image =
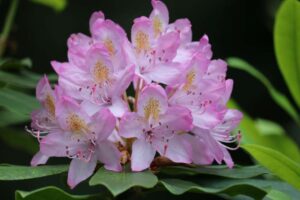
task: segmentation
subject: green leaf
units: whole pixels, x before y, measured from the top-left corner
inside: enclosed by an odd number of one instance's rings
[[[3,166],[0,166],[0,180],[3,181],[21,180],[39,178],[53,175],[60,174],[67,171],[68,170],[68,166],[64,165],[56,165],[50,166],[52,165],[44,166],[32,167],[28,166],[7,165]]]
[[[259,165],[254,165],[256,166],[236,166],[232,169],[228,169],[228,167],[226,166],[199,166],[191,168],[191,167],[176,166],[164,167],[160,169],[160,173],[177,176],[182,175],[189,175],[191,176],[203,174],[206,175],[210,175],[229,178],[237,179],[241,179],[255,177],[263,175],[269,173],[265,168]]]
[[[273,181],[258,179],[225,179],[220,178],[216,179],[210,179],[200,180],[188,181],[177,179],[163,179],[159,182],[171,193],[175,195],[179,195],[183,194],[187,192],[201,193],[220,194],[225,194],[233,197],[237,195],[246,195],[256,199],[262,199],[270,190],[270,188],[281,192],[293,199],[297,199],[299,197],[300,193],[292,187],[287,184],[283,182],[277,181]],[[276,199],[275,197],[271,199]]]
[[[0,59],[0,69],[10,69],[14,68],[15,69],[24,68],[28,67],[26,68],[30,68],[32,67],[32,63],[30,59],[28,58],[19,59],[11,58],[7,58],[3,59]]]
[[[0,106],[2,106],[8,110],[14,113],[19,113],[17,114],[25,115],[29,117],[29,115],[33,110],[38,108],[39,106],[38,102],[35,98],[24,93],[20,92],[8,88],[4,88],[0,90]]]
[[[42,77],[43,75],[27,70],[22,70],[21,73],[21,75],[37,83]],[[56,82],[58,80],[58,76],[56,74],[52,73],[51,74],[47,74],[47,76],[50,82]]]
[[[32,191],[29,192],[25,191],[21,191],[17,190],[15,193],[15,200],[91,200],[102,199],[103,195],[98,194],[84,195],[72,195],[68,193],[67,193],[61,189],[53,186],[49,186],[47,187],[42,188]]]
[[[14,86],[21,88],[30,89],[32,89],[36,87],[37,82],[29,79],[27,79],[19,75],[17,75],[10,73],[2,71],[0,71],[0,81],[6,84]]]
[[[296,110],[286,96],[273,87],[271,83],[262,73],[257,70],[252,65],[241,59],[232,57],[227,59],[228,64],[229,66],[237,69],[242,70],[248,73],[259,80],[267,89],[270,95],[273,99],[283,110],[287,112],[294,121],[300,125],[300,119],[299,115]],[[300,95],[300,90],[298,91]]]
[[[278,124],[272,121],[264,119],[256,119],[255,121],[255,125],[259,132],[265,135],[284,135],[285,133],[284,129]]]
[[[277,13],[275,20],[274,38],[275,48],[276,57],[282,74],[286,82],[289,89],[297,104],[300,109],[300,45],[300,2],[296,0],[284,0]]]
[[[272,189],[266,196],[264,199],[267,200],[267,199],[276,200],[291,200],[291,197],[284,193],[280,191]]]
[[[38,144],[36,140],[30,135],[24,131],[8,128],[0,128],[0,139],[9,146],[15,149],[21,150],[28,153],[33,155],[34,154],[38,151]]]
[[[46,6],[47,6],[55,10],[56,11],[63,11],[67,5],[67,0],[31,0],[32,2]]]
[[[3,110],[4,111],[0,111],[0,127],[2,127],[17,124],[27,122],[29,119],[29,115],[23,115],[18,113],[14,113],[9,111]]]
[[[285,156],[281,153],[275,150],[261,146],[252,144],[246,144],[241,146],[244,149],[254,157],[260,164],[268,169],[273,173],[283,180],[287,182],[296,188],[300,190],[300,165],[292,160]]]
[[[150,171],[136,172],[131,172],[129,168],[126,168],[125,171],[121,172],[114,172],[106,170],[102,167],[96,173],[90,180],[89,184],[92,186],[97,185],[102,185],[106,187],[113,195],[114,196],[116,196],[120,194],[133,187],[137,186],[145,188],[151,188],[155,186],[157,184],[158,180],[156,176]]]
[[[257,123],[249,116],[248,116],[246,112],[243,112],[243,119],[237,128],[237,129],[241,131],[242,135],[242,138],[241,143],[244,144],[257,144],[271,148],[279,151],[282,153],[295,161],[300,162],[300,153],[299,149],[297,145],[293,140],[289,138],[287,134],[278,135],[274,134],[270,135],[265,132],[260,132],[265,130],[265,127],[264,129],[260,128],[257,127]],[[233,100],[229,100],[228,107],[237,109],[242,110]]]

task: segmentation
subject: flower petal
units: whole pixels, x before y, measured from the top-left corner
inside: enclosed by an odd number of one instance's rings
[[[116,120],[112,113],[106,108],[104,108],[102,109],[92,117],[92,124],[90,125],[90,129],[96,134],[97,140],[97,141],[101,141],[108,138],[112,133],[114,129],[116,124]]]
[[[134,112],[127,112],[122,118],[120,122],[119,132],[120,136],[127,138],[137,137],[141,137],[143,132],[143,130],[146,126],[147,125],[145,122],[144,118],[143,118],[136,113]]]
[[[49,157],[45,155],[40,151],[38,152],[34,155],[34,156],[31,161],[31,166],[35,166],[39,165],[44,164],[48,161]]]
[[[169,22],[169,13],[167,8],[165,4],[161,1],[156,0],[152,0],[151,2],[153,7],[153,11],[151,13],[149,18],[150,18],[152,22],[152,26],[155,34],[157,36],[162,32],[164,31]]]
[[[164,90],[160,85],[156,84],[150,84],[143,89],[139,96],[139,98],[137,104],[137,111],[140,116],[144,116],[147,120],[151,118],[156,120],[160,117],[158,116],[166,112],[168,106],[167,97],[167,96]]]
[[[165,156],[170,159],[174,162],[181,163],[191,163],[192,161],[192,156],[191,149],[190,145],[183,135],[175,135],[172,139],[171,138],[167,144],[166,151],[164,156]]]
[[[149,167],[151,163],[154,158],[155,154],[156,151],[155,151],[150,143],[143,139],[138,139],[133,143],[132,150],[131,163],[131,167],[132,171],[141,171]]]
[[[68,174],[68,184],[72,190],[78,183],[79,183],[85,180],[92,175],[95,169],[96,165],[97,164],[96,159],[93,158],[88,162],[77,159],[72,159],[69,169]]]
[[[97,145],[97,153],[96,151],[99,160],[103,163],[105,168],[109,170],[116,171],[121,171],[122,169],[120,162],[121,156],[121,154],[117,148],[114,144],[106,140],[107,141],[98,142]]]

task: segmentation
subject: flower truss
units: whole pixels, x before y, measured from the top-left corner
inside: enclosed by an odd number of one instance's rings
[[[211,45],[206,34],[198,41],[192,41],[191,24],[188,19],[179,19],[169,24],[169,16],[167,7],[160,1],[152,0],[153,10],[149,17],[140,17],[135,19],[131,31],[131,41],[129,41],[125,32],[119,25],[110,20],[105,18],[102,12],[94,12],[89,21],[91,37],[80,33],[71,35],[68,40],[68,62],[62,62],[52,61],[51,63],[59,78],[56,86],[52,89],[46,76],[37,84],[36,95],[41,105],[41,109],[32,112],[32,123],[29,132],[37,138],[40,144],[40,149],[30,162],[34,166],[46,163],[49,157],[67,157],[72,160],[70,166],[68,176],[68,184],[72,188],[92,175],[98,162],[102,163],[107,170],[121,171],[124,164],[130,163],[132,171],[141,171],[150,167],[156,156],[161,156],[175,163],[206,165],[225,162],[230,169],[234,165],[228,150],[238,149],[240,134],[231,134],[242,118],[242,114],[238,110],[228,109],[226,104],[231,95],[233,84],[232,79],[226,79],[227,64],[221,59],[212,59]],[[135,94],[130,96],[125,93],[131,84]]]

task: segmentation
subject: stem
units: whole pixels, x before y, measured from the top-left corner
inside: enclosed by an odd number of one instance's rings
[[[134,111],[137,112],[137,104],[139,93],[140,88],[140,84],[141,78],[138,78],[137,85],[135,93],[135,98],[134,107]]]
[[[12,26],[14,20],[18,5],[19,1],[20,0],[12,0],[12,1],[10,5],[8,13],[5,20],[4,27],[0,36],[0,58],[3,55],[6,47],[7,39],[11,30]]]

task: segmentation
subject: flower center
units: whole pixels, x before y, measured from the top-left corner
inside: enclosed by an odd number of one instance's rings
[[[82,133],[83,131],[87,131],[88,129],[86,124],[84,120],[80,118],[77,114],[72,113],[72,114],[69,115],[67,119],[67,123],[70,130],[75,133]]]
[[[95,66],[93,72],[94,73],[94,77],[96,81],[97,82],[101,84],[105,82],[109,82],[109,70],[107,66],[106,65],[105,66],[103,62],[99,61],[95,64]]]
[[[154,120],[158,120],[159,118],[160,109],[160,105],[158,100],[154,98],[150,98],[147,103],[145,107],[144,108],[144,113],[145,117],[147,120],[152,116]]]
[[[195,71],[190,71],[186,76],[186,82],[184,86],[183,87],[184,90],[187,91],[190,89],[196,77],[196,75]]]
[[[110,55],[111,56],[115,55],[115,48],[113,43],[112,40],[109,39],[105,39],[104,42],[104,44],[108,51]]]
[[[162,29],[162,23],[158,16],[156,16],[153,18],[153,22],[154,36],[156,37],[161,33]]]
[[[45,99],[45,106],[47,110],[53,118],[55,115],[55,105],[53,97],[49,94],[48,93]]]
[[[147,34],[141,31],[138,31],[136,34],[135,40],[137,51],[139,52],[143,50],[148,50],[150,48],[149,37]]]

